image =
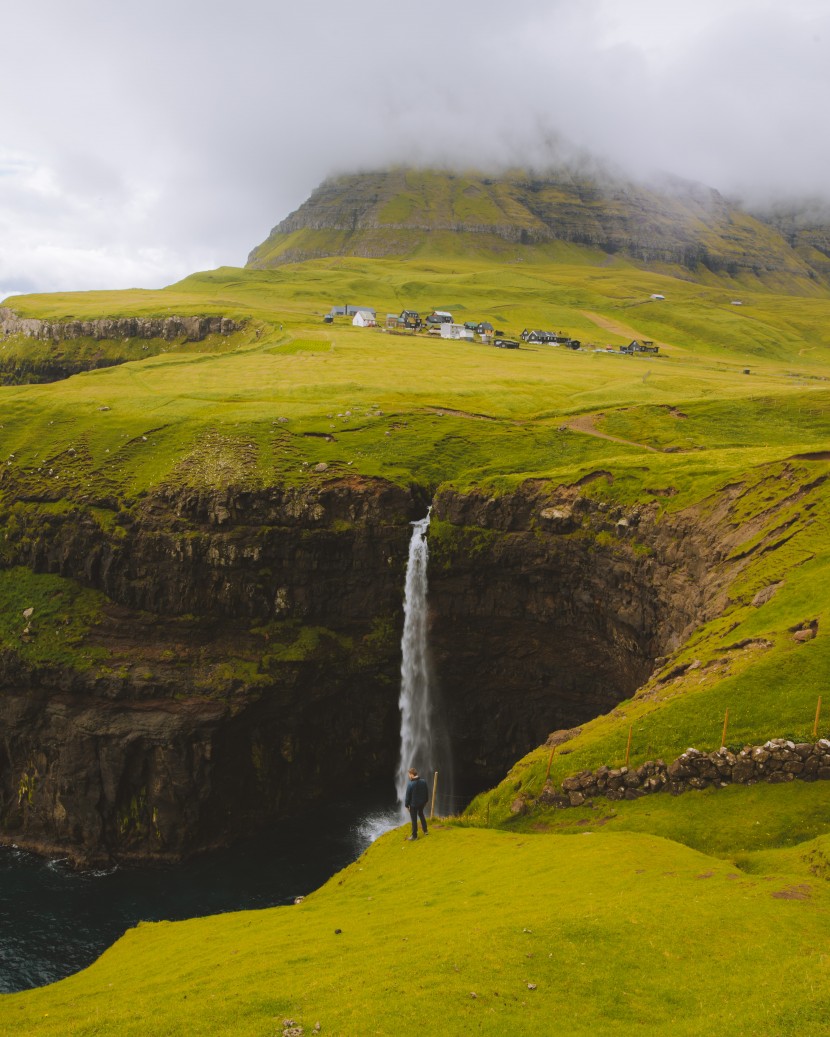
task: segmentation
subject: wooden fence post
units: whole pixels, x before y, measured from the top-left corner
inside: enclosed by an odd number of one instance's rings
[[[725,714],[723,728],[722,733],[721,746],[725,748],[729,714],[729,710],[727,707]]]
[[[555,745],[551,750],[548,763],[545,779],[546,784],[549,779],[551,770],[552,762],[554,756],[555,750]]]
[[[438,778],[438,772],[437,769],[434,774],[432,797],[430,817],[431,821],[434,815]]]
[[[817,703],[815,718],[813,730],[813,737],[817,739],[818,735],[819,724],[821,709],[822,701],[822,697],[819,695]]]
[[[631,743],[632,739],[633,725],[630,725],[629,729],[626,752],[625,759],[625,765],[627,768],[629,764]]]

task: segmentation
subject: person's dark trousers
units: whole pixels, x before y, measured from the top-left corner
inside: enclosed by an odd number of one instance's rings
[[[422,828],[424,833],[427,834],[427,826],[424,813],[424,806],[414,806],[414,805],[409,807],[412,826],[412,838],[417,838],[418,826],[418,818],[420,818]]]

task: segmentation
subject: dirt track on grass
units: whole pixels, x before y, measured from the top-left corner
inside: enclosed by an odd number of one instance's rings
[[[596,428],[594,422],[603,417],[602,413],[594,415],[582,415],[565,421],[564,425],[573,431],[595,436],[607,440],[635,447],[653,452],[662,452],[651,446],[601,432]]]

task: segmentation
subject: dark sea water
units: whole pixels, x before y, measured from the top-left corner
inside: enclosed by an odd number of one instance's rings
[[[291,903],[296,896],[308,894],[353,860],[382,832],[400,823],[392,787],[334,802],[297,820],[280,822],[257,837],[228,849],[206,854],[183,864],[164,866],[121,867],[100,871],[76,872],[60,861],[48,861],[12,848],[0,848],[0,992],[7,993],[53,982],[87,966],[128,929],[141,921],[172,920]]]

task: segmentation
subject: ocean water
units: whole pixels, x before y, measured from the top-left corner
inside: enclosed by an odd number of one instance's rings
[[[122,866],[104,870],[77,872],[61,861],[49,861],[13,848],[0,848],[0,992],[12,992],[50,983],[88,966],[129,928],[141,921],[173,920],[231,911],[287,904],[319,887],[333,874],[356,859],[377,836],[401,823],[393,787],[331,802],[297,820],[279,822],[250,840],[178,865]]]

